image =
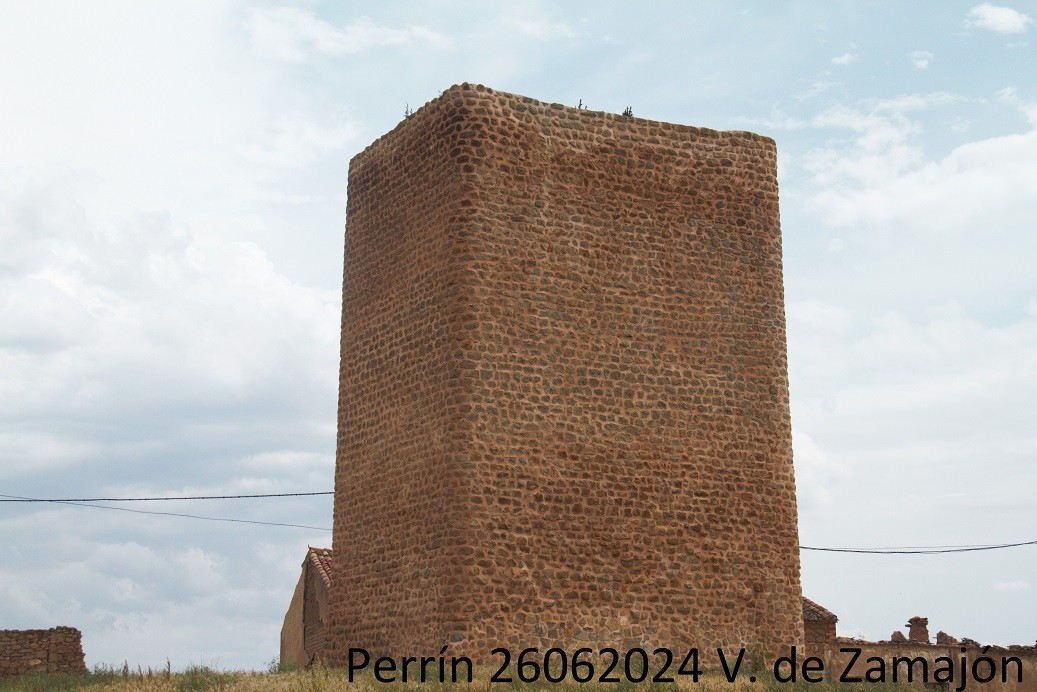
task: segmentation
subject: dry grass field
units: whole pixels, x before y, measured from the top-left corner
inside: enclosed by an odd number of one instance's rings
[[[711,692],[858,692],[905,692],[918,689],[895,685],[816,683],[778,684],[764,675],[759,682],[751,683],[745,676],[730,684],[721,676],[705,675],[697,684],[686,678],[673,684],[624,682],[608,684],[594,683],[580,684],[570,681],[557,684],[545,683],[489,683],[490,670],[476,670],[476,681],[470,684],[432,683],[380,683],[368,674],[350,683],[344,669],[331,669],[318,666],[308,670],[259,672],[221,671],[205,666],[196,666],[181,672],[133,670],[101,667],[92,672],[76,675],[40,674],[0,680],[0,691],[18,691],[77,690],[81,689],[170,692],[213,690],[232,690],[246,692],[318,692],[337,690],[361,692],[389,692],[393,690],[410,689],[432,692],[443,689],[462,689],[482,692],[505,691],[517,688],[565,691],[582,690],[589,692],[631,690],[636,689]]]

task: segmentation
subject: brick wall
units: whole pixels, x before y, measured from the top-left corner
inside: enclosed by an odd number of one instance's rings
[[[775,142],[750,133],[716,131],[550,105],[477,86],[453,86],[353,159],[350,166],[345,254],[334,538],[338,566],[331,597],[331,657],[341,664],[349,645],[395,655],[435,654],[449,641],[451,652],[485,659],[493,646],[742,646],[771,650],[802,641],[798,543],[789,415]]]
[[[326,600],[326,595],[327,588],[312,564],[307,564],[305,579],[305,589],[303,609],[304,644],[307,657],[307,663],[319,662],[326,663],[326,634],[327,624],[325,620],[326,613],[322,612],[321,600]]]
[[[0,676],[10,676],[36,672],[77,672],[86,670],[81,642],[81,634],[79,630],[71,627],[56,627],[45,630],[0,630]]]
[[[831,620],[804,620],[804,638],[805,650],[808,655],[820,655],[836,638],[836,622]]]

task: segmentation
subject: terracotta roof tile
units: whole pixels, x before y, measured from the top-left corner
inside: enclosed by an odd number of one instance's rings
[[[330,589],[332,570],[332,550],[327,548],[323,548],[308,546],[308,559],[321,577],[326,586]]]
[[[820,621],[826,621],[837,622],[838,618],[835,614],[821,606],[815,602],[805,597],[802,598],[803,620]]]

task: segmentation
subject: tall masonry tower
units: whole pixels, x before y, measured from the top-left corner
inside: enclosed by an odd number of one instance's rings
[[[343,665],[350,646],[393,657],[449,653],[489,661],[492,648],[642,646],[780,649],[802,641],[797,519],[791,444],[775,142],[748,132],[723,132],[571,108],[466,84],[449,88],[354,158],[350,164],[345,250],[329,657]]]

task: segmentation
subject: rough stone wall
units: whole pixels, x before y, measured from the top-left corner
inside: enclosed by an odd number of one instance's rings
[[[56,672],[61,673],[86,671],[83,649],[81,645],[81,632],[75,628],[60,626],[45,630],[0,630],[0,677],[19,675],[36,672]]]
[[[338,565],[331,592],[331,660],[342,663],[349,645],[391,655],[435,654],[449,641],[451,652],[485,659],[493,646],[585,646],[754,647],[771,650],[803,642],[796,509],[791,451],[775,145],[752,133],[716,131],[550,105],[477,86],[454,86],[355,157],[350,165],[345,256],[334,540]]]

